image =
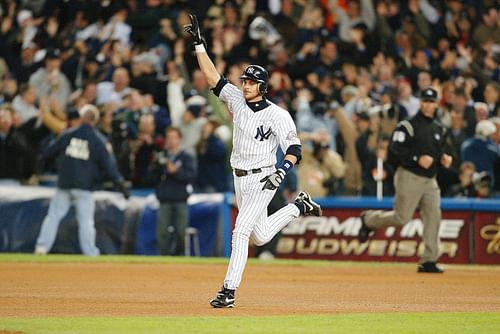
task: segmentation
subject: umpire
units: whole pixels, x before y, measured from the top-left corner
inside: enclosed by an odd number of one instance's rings
[[[361,243],[366,242],[374,230],[391,226],[401,227],[410,221],[416,208],[419,207],[420,213],[424,225],[423,236],[425,248],[418,267],[418,273],[440,273],[444,271],[435,264],[438,258],[438,234],[441,217],[440,204],[440,189],[436,180],[436,175],[439,164],[448,169],[452,162],[452,157],[444,152],[446,129],[434,119],[437,108],[437,92],[430,87],[421,92],[420,99],[420,110],[413,118],[400,122],[393,133],[389,149],[389,160],[395,164],[397,169],[394,178],[396,191],[393,211],[370,210],[362,212],[361,217],[362,226],[359,231],[358,238]]]
[[[75,205],[76,213],[79,229],[79,240],[81,249],[84,254],[94,256],[99,255],[100,251],[95,244],[96,231],[94,225],[94,218],[95,204],[92,191],[105,177],[111,178],[113,182],[119,186],[124,196],[128,197],[127,190],[124,185],[123,178],[116,167],[116,163],[109,144],[106,140],[94,127],[99,119],[99,111],[94,105],[85,105],[79,110],[81,124],[64,132],[43,154],[46,159],[58,158],[58,179],[57,190],[49,205],[48,213],[43,222],[36,244],[35,253],[42,255],[50,252],[56,237],[59,224],[68,211],[72,203]]]

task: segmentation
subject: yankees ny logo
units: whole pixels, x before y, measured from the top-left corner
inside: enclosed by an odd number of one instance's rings
[[[257,133],[255,137],[253,138],[258,139],[259,139],[260,136],[260,141],[262,141],[265,139],[267,140],[271,134],[271,128],[269,128],[267,132],[264,132],[264,128],[261,124],[261,126],[257,128]]]

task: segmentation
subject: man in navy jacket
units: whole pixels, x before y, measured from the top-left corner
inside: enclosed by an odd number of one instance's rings
[[[157,240],[161,255],[181,255],[184,249],[184,243],[185,229],[188,223],[188,209],[187,200],[193,189],[192,184],[196,177],[196,171],[194,159],[190,154],[181,149],[182,132],[177,128],[171,127],[166,130],[166,140],[165,149],[156,155],[156,161],[152,173],[158,185],[156,189],[156,195],[160,203],[157,226]]]
[[[84,255],[98,256],[100,252],[95,243],[96,232],[94,220],[95,204],[92,192],[97,185],[105,178],[110,178],[115,184],[119,186],[125,197],[129,197],[123,182],[123,178],[119,172],[110,145],[97,130],[95,126],[99,119],[99,111],[94,105],[85,105],[79,111],[82,123],[78,126],[67,130],[52,144],[43,153],[45,159],[58,158],[58,180],[56,192],[50,203],[48,213],[43,222],[36,244],[35,254],[45,254],[50,252],[56,237],[59,224],[70,208],[71,204],[75,205],[77,219],[79,227],[79,236],[80,246]]]

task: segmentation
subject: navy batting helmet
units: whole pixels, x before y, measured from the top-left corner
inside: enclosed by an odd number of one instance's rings
[[[255,81],[258,83],[258,88],[259,92],[263,95],[267,92],[267,84],[269,79],[269,75],[266,69],[265,70],[262,66],[256,65],[250,65],[245,68],[245,69],[243,73],[240,78]]]

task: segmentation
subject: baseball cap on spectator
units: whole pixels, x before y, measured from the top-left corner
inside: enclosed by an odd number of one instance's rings
[[[434,89],[429,87],[423,90],[420,95],[420,99],[426,101],[437,101],[438,97],[437,91]]]
[[[411,85],[411,84],[410,80],[406,77],[402,75],[400,75],[396,77],[396,83],[398,86],[403,83],[405,83],[409,85]]]
[[[187,106],[187,110],[191,112],[192,113],[194,117],[198,118],[200,115],[202,110],[202,106],[200,105],[192,104]]]
[[[142,53],[137,55],[133,57],[132,61],[138,63],[144,63],[149,65],[155,67],[159,64],[160,60],[158,56],[152,52],[144,52]]]
[[[213,5],[208,9],[207,14],[207,18],[211,19],[212,20],[219,19],[223,14],[222,8],[220,6],[216,5]]]
[[[356,111],[356,113],[355,113],[358,117],[358,118],[362,120],[369,121],[370,119],[370,115],[368,111],[366,110],[362,110],[360,111]]]
[[[352,25],[351,29],[356,29],[361,30],[366,32],[367,30],[368,32],[368,27],[365,23],[361,22],[359,22]]]
[[[318,102],[314,102],[311,107],[311,111],[312,111],[314,115],[324,115],[328,108],[328,106],[325,102],[321,101],[316,101]]]
[[[49,48],[46,51],[45,59],[58,59],[60,57],[60,53],[59,49]]]
[[[22,48],[23,50],[26,49],[31,48],[35,49],[37,48],[37,44],[31,41],[27,42],[22,44]]]
[[[78,110],[75,108],[71,108],[67,113],[67,119],[68,121],[81,118],[80,117],[80,114]]]
[[[20,10],[17,16],[17,22],[20,27],[24,21],[30,18],[32,18],[32,13],[31,11],[26,9],[21,9],[23,10]]]
[[[335,71],[334,71],[332,76],[334,80],[335,79],[342,80],[342,81],[345,80],[345,77],[342,71],[341,70],[337,70]]]
[[[358,93],[358,88],[352,85],[348,85],[344,87],[343,87],[341,91],[341,96],[347,96],[345,95],[356,96]]]
[[[473,106],[474,106],[474,109],[481,109],[488,110],[488,105],[484,102],[475,102]]]
[[[190,96],[185,98],[185,103],[188,105],[206,105],[208,101],[207,100],[206,98],[200,95],[196,92],[197,93]]]

